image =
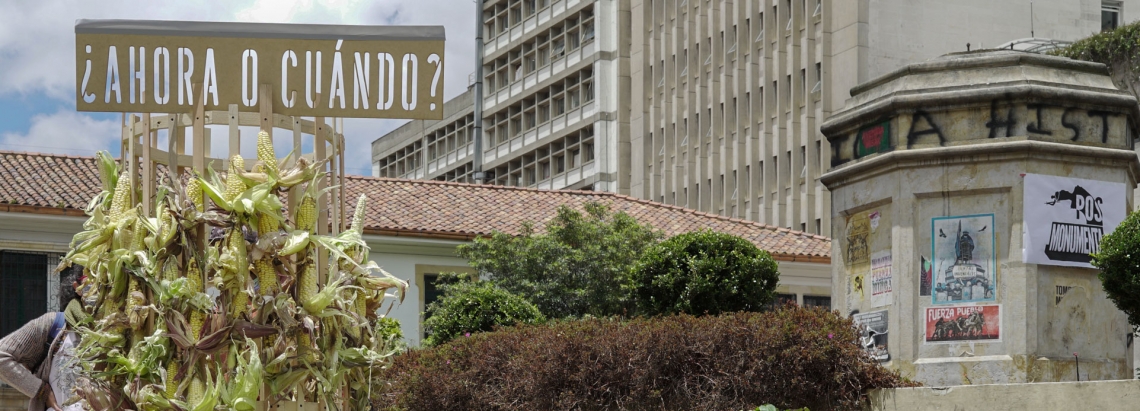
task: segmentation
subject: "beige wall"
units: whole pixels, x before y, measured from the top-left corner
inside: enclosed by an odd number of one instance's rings
[[[1011,409],[1028,410],[1129,410],[1136,409],[1140,394],[1140,380],[1119,380],[1111,381],[1048,383],[907,388],[878,390],[870,391],[871,411],[940,411]]]

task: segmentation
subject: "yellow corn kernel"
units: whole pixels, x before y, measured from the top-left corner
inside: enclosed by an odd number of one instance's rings
[[[238,177],[238,173],[244,172],[244,160],[239,154],[235,154],[231,159],[231,166],[226,181],[226,186],[225,199],[228,201],[238,197],[246,188],[244,182]]]
[[[271,259],[267,257],[257,261],[255,264],[256,274],[257,274],[260,286],[260,294],[264,296],[274,296],[277,292],[278,284],[276,272],[274,265]]]
[[[112,197],[112,201],[108,215],[112,221],[116,221],[131,207],[130,192],[130,179],[127,172],[122,172],[119,177]]]
[[[187,195],[198,212],[204,212],[204,200],[203,193],[200,182],[195,178],[191,178],[187,184]]]
[[[177,392],[177,388],[181,381],[176,379],[177,374],[181,366],[181,361],[176,358],[172,358],[167,365],[167,371],[165,391],[166,397],[168,399],[175,399]]]
[[[295,219],[298,229],[305,231],[312,232],[315,227],[317,213],[315,200],[310,196],[306,196],[300,201]]]
[[[258,134],[257,152],[258,158],[264,165],[265,171],[271,175],[277,174],[278,168],[277,159],[275,156],[272,139],[268,133],[263,131]]]
[[[309,301],[314,296],[318,293],[317,278],[317,273],[315,263],[310,262],[303,268],[299,279],[298,292],[298,296],[301,302]]]

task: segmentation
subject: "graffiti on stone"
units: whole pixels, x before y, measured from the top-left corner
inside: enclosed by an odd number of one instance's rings
[[[937,344],[967,342],[1001,342],[1001,305],[963,305],[961,306],[929,307],[925,309],[925,325],[924,342],[928,344]]]
[[[942,304],[995,301],[997,287],[994,218],[993,214],[962,216],[932,218],[931,228],[934,287],[932,294],[933,304]]]
[[[855,158],[861,158],[873,154],[890,151],[892,147],[891,142],[890,129],[890,125],[889,121],[882,121],[872,125],[861,129],[856,137],[855,148]]]
[[[890,140],[891,123],[897,121],[900,146],[905,139],[906,148],[941,146],[963,141],[1025,136],[1037,140],[1065,142],[1075,141],[1127,147],[1127,121],[1123,113],[1037,103],[1017,102],[1007,98],[990,100],[989,107],[936,112],[919,109],[897,118],[884,120],[860,127],[842,136],[830,140],[832,156],[830,164],[834,167],[877,153],[887,152],[895,149]]]

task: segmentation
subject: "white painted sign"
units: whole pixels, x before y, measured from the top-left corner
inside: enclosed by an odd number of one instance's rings
[[[1115,229],[1126,216],[1126,189],[1125,184],[1045,175],[1027,174],[1024,179],[1024,242],[1023,263],[1091,268],[1089,254],[1098,252],[1101,238]]]

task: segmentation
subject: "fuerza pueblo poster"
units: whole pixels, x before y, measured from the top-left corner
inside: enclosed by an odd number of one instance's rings
[[[968,342],[1001,342],[1001,305],[965,305],[961,306],[929,307],[925,309],[925,343],[930,344]]]

